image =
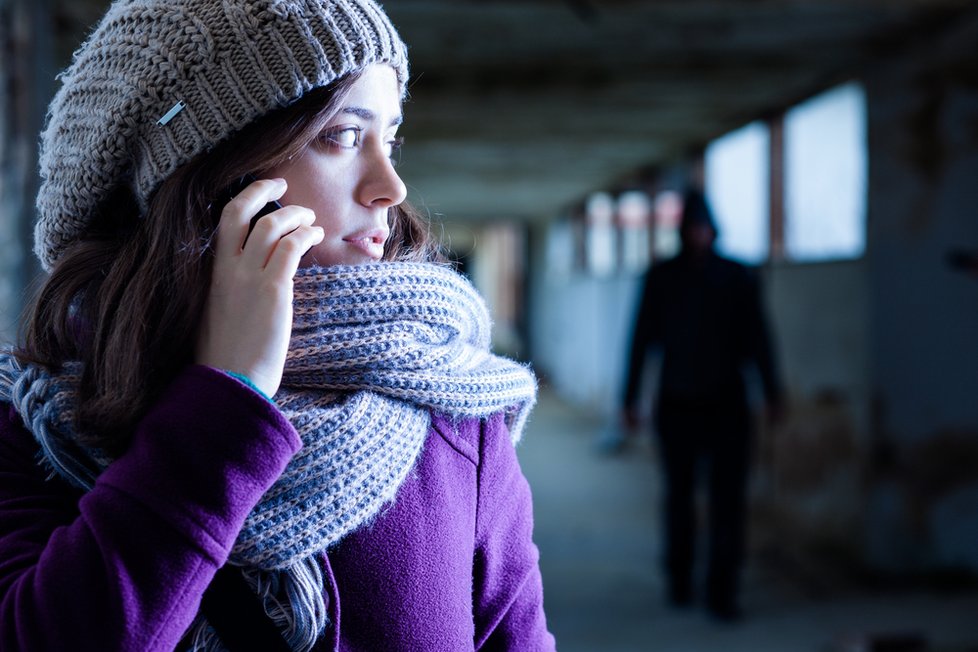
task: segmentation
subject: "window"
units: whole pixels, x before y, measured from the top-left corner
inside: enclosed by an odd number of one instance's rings
[[[664,190],[655,196],[654,207],[654,255],[657,260],[669,259],[679,253],[680,247],[679,225],[682,212],[682,195],[675,190]]]
[[[785,149],[785,255],[792,260],[803,261],[860,257],[865,250],[867,158],[865,97],[861,85],[850,83],[824,93],[801,104],[787,112],[784,119]]]
[[[617,213],[622,236],[621,265],[622,269],[629,272],[644,272],[651,260],[650,231],[649,227],[651,210],[650,202],[647,194],[641,191],[633,190],[624,192],[618,197],[617,206]]]
[[[586,202],[585,214],[586,224],[585,247],[587,269],[596,276],[608,276],[614,273],[617,265],[616,254],[615,201],[609,193],[598,192],[590,195]]]
[[[718,229],[717,249],[721,254],[750,263],[760,263],[769,255],[769,135],[765,123],[757,121],[734,131],[712,142],[705,151],[705,190],[713,210]]]

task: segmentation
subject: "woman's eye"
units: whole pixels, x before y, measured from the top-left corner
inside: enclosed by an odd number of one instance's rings
[[[359,146],[362,129],[358,127],[347,127],[328,131],[325,135],[328,142],[334,145],[345,148],[353,148]]]
[[[397,137],[385,143],[386,154],[391,160],[392,164],[397,165],[400,161],[400,155],[404,142],[404,138],[402,137]]]

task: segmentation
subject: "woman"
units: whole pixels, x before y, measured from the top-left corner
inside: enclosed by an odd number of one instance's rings
[[[528,488],[512,449],[535,398],[535,380],[524,367],[490,354],[486,308],[471,286],[442,264],[422,222],[401,206],[406,192],[392,165],[407,75],[406,49],[383,11],[370,0],[118,1],[77,53],[52,104],[43,138],[35,251],[50,274],[33,306],[22,347],[0,359],[0,649],[37,650],[452,650],[475,649],[549,650]]]

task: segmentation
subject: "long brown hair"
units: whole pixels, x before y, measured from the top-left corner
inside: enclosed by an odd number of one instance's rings
[[[258,174],[299,154],[316,138],[341,107],[358,75],[354,74],[307,94],[293,104],[264,116],[209,152],[200,155],[167,178],[151,198],[147,215],[140,218],[135,199],[127,189],[119,189],[101,206],[86,237],[66,250],[28,309],[19,358],[56,369],[66,360],[83,362],[77,424],[83,441],[117,455],[127,446],[134,425],[181,369],[192,362],[196,335],[208,293],[213,259],[212,241],[224,189],[246,173]],[[383,255],[386,260],[444,261],[425,221],[404,204],[389,210],[390,236]]]

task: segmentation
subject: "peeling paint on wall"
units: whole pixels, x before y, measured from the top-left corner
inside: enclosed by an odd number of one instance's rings
[[[978,189],[974,181],[978,176],[978,58],[974,53],[977,28],[972,23],[955,35],[954,42],[967,47],[937,47],[889,64],[868,81],[870,140],[870,216],[869,225],[872,332],[872,382],[875,399],[871,454],[868,458],[862,529],[865,562],[873,568],[892,573],[978,575],[978,407],[974,399],[978,381],[978,282],[952,270],[945,264],[950,250],[978,248]]]
[[[940,177],[947,157],[946,146],[941,137],[941,117],[947,98],[947,85],[939,73],[929,71],[919,73],[911,83],[917,100],[914,109],[905,117],[901,131],[907,136],[905,158],[913,167],[931,183]],[[915,212],[918,217],[926,215],[925,211]]]
[[[978,486],[978,428],[971,430],[943,430],[907,447],[900,456],[899,473],[905,487],[912,524],[918,531],[923,532],[929,527],[930,515],[936,506],[949,495]]]
[[[846,395],[840,390],[827,389],[812,399],[805,401],[793,400],[790,419],[774,434],[772,473],[779,491],[787,495],[801,496],[824,489],[826,485],[832,483],[844,470],[858,466],[860,456],[856,432]]]
[[[854,566],[862,554],[859,537],[853,537],[862,517],[865,458],[857,422],[853,416],[853,398],[840,389],[826,388],[809,397],[794,396],[791,401],[790,418],[778,427],[762,431],[755,483],[754,499],[760,538],[769,542],[764,547],[767,554],[774,554],[781,564],[800,565],[805,568]]]

